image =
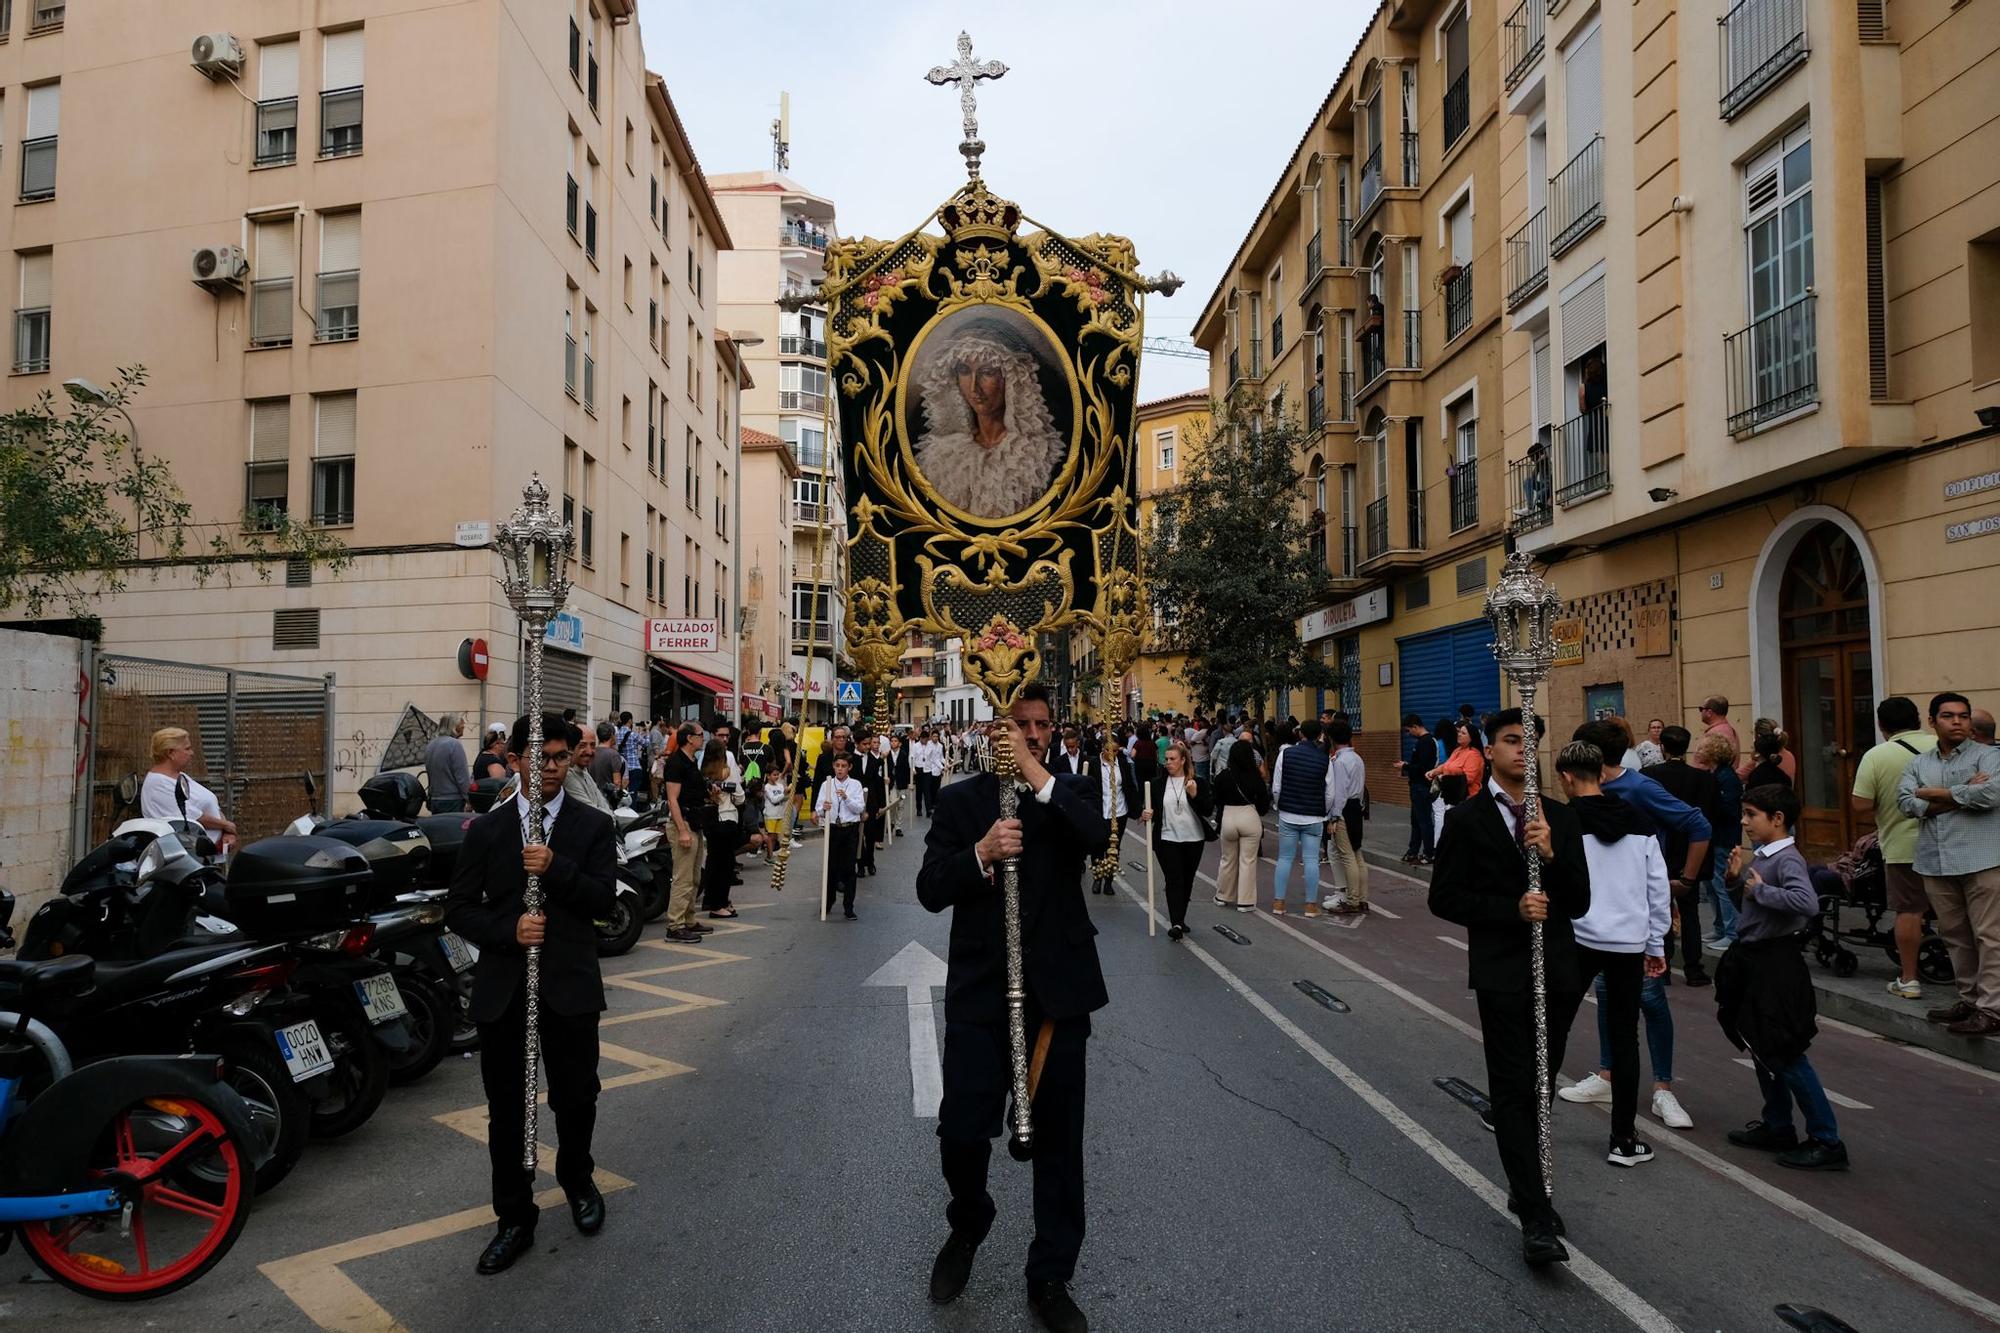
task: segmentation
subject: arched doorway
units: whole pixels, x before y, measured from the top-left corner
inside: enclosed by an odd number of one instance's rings
[[[1782,717],[1797,764],[1797,786],[1802,808],[1800,839],[1811,856],[1830,855],[1848,849],[1858,833],[1848,797],[1859,758],[1873,742],[1876,684],[1872,653],[1870,588],[1861,550],[1841,525],[1821,520],[1803,532],[1786,562],[1778,591],[1779,644],[1782,667]]]

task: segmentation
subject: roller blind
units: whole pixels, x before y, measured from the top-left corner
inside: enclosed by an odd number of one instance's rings
[[[27,116],[26,138],[34,139],[57,135],[59,130],[61,85],[52,83],[29,88]]]
[[[360,212],[356,210],[321,214],[322,230],[320,252],[320,272],[327,273],[345,272],[359,269],[361,255]]]
[[[1599,277],[1561,303],[1561,331],[1565,364],[1575,361],[1606,340],[1606,311],[1604,281]]]
[[[1594,29],[1590,34],[1575,44],[1565,55],[1564,89],[1568,137],[1564,151],[1573,158],[1602,128],[1601,29]]]
[[[20,309],[44,308],[52,304],[52,254],[46,251],[20,255]]]
[[[322,89],[329,90],[358,86],[363,83],[363,32],[359,28],[325,35],[324,40]]]
[[[289,278],[295,275],[295,256],[292,235],[292,219],[286,218],[281,220],[259,221],[255,227],[255,255],[256,275],[259,280]]]
[[[356,395],[351,393],[321,395],[316,398],[317,418],[315,455],[319,457],[351,456],[355,451],[356,423]]]
[[[251,462],[286,462],[290,454],[290,399],[274,399],[252,402],[251,437]]]
[[[299,79],[299,54],[297,40],[262,44],[259,55],[259,101],[297,96]]]
[[[1532,359],[1533,424],[1537,429],[1550,423],[1550,343],[1544,339],[1534,344]]]
[[[1452,262],[1460,264],[1469,263],[1472,257],[1472,213],[1469,204],[1462,204],[1450,217],[1450,242]]]

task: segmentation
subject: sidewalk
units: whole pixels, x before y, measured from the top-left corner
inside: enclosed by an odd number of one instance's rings
[[[1926,983],[1926,997],[1920,1002],[1889,997],[1884,988],[1897,971],[1884,952],[1851,946],[1860,958],[1856,975],[1838,978],[1808,955],[1807,964],[1815,986],[1821,1019],[1847,1023],[1894,1041],[1917,1046],[2000,1073],[2000,1040],[1958,1038],[1924,1019],[1925,1009],[1950,1003],[1956,994],[1952,986]],[[1400,859],[1410,836],[1409,808],[1377,801],[1373,806],[1364,837],[1363,854],[1370,864],[1428,884],[1430,869],[1403,864]],[[1720,954],[1712,948],[1705,951],[1711,962]]]

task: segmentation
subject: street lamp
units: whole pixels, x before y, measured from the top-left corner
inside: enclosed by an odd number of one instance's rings
[[[504,563],[503,591],[527,630],[527,643],[521,688],[528,733],[521,757],[520,786],[530,809],[523,831],[524,846],[544,843],[544,800],[542,786],[542,671],[544,634],[551,619],[560,611],[571,588],[565,572],[572,545],[572,527],[549,508],[549,493],[536,472],[523,492],[524,503],[498,530],[496,542]],[[528,947],[524,978],[526,1012],[525,1053],[526,1068],[523,1166],[532,1171],[537,1166],[539,1050],[539,946]],[[539,874],[528,874],[522,903],[527,914],[540,915],[543,901]]]
[[[740,409],[740,385],[748,375],[740,354],[735,358],[737,369],[737,427],[732,440],[726,442],[733,460],[732,477],[732,556],[731,561],[733,618],[732,625],[732,709],[739,738],[744,728],[742,683],[741,674],[743,621],[742,600],[742,573],[744,554],[742,547],[742,464]],[[763,335],[748,331],[729,331],[726,338],[739,349],[761,346],[766,341]]]
[[[103,387],[84,377],[72,377],[63,382],[63,389],[78,406],[95,409],[99,412],[109,409],[123,417],[128,427],[128,440],[137,470],[141,460],[138,444],[138,429],[128,410]],[[137,557],[139,529],[143,522],[138,495],[135,488],[134,504],[135,516],[133,554]]]
[[[1525,763],[1523,824],[1541,818],[1537,751],[1536,694],[1549,675],[1556,654],[1552,629],[1561,612],[1561,600],[1553,585],[1535,572],[1530,555],[1514,550],[1506,556],[1501,576],[1487,597],[1484,610],[1494,634],[1493,650],[1498,665],[1513,686],[1521,706]],[[1545,1192],[1553,1198],[1552,1134],[1549,1099],[1551,1073],[1547,1021],[1547,989],[1543,922],[1530,922],[1537,1100],[1537,1145]],[[1537,852],[1524,852],[1530,893],[1541,893],[1541,860]]]

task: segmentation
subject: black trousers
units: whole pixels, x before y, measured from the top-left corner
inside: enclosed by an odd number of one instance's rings
[[[1476,991],[1497,1147],[1510,1192],[1519,1204],[1524,1221],[1548,1216],[1552,1208],[1541,1172],[1536,1130],[1533,995],[1527,991],[1508,992],[1481,989]],[[1547,1009],[1551,1087],[1582,992],[1548,992]]]
[[[1644,953],[1604,952],[1579,943],[1577,953],[1581,987],[1588,994],[1597,975],[1604,976],[1603,1017],[1609,1034],[1613,1093],[1612,1139],[1627,1140],[1634,1136],[1639,1077],[1638,1037]],[[1552,1062],[1557,1058],[1552,1044]]]
[[[935,810],[939,781],[937,776],[921,771],[913,775],[917,813],[924,814]]]
[[[858,858],[858,866],[872,871],[876,869],[876,852],[878,843],[886,833],[886,818],[879,812],[866,818],[861,826],[861,836]]]
[[[1085,1049],[1091,1026],[1087,1015],[1057,1021],[1034,1100],[1033,1206],[1035,1233],[1026,1258],[1025,1275],[1029,1281],[1068,1281],[1073,1275],[1085,1232],[1083,1133],[1085,1114]],[[987,1236],[997,1209],[986,1187],[993,1139],[1002,1133],[1011,1075],[1007,1024],[947,1022],[942,1060],[943,1088],[938,1130],[942,1171],[951,1195],[945,1214],[953,1232],[976,1245]],[[1031,1000],[1026,1014],[1031,1052],[1041,1020]]]
[[[1672,886],[1673,897],[1678,910],[1680,925],[1678,935],[1682,957],[1684,975],[1693,978],[1705,973],[1699,918],[1700,884],[1684,886],[1676,880]],[[1671,963],[1674,952],[1674,940],[1670,935],[1666,947],[1666,955]]]
[[[827,886],[827,906],[830,911],[837,894],[844,899],[844,910],[852,912],[855,900],[857,855],[861,825],[854,823],[833,825],[829,831]]]
[[[1163,838],[1154,846],[1160,862],[1170,924],[1185,926],[1185,919],[1196,876],[1205,846],[1204,842],[1180,842]]]
[[[481,1074],[488,1105],[488,1137],[493,1207],[501,1226],[518,1225],[533,1231],[539,1212],[534,1202],[533,1173],[522,1165],[524,1141],[524,1093],[525,989],[520,989],[499,1021],[479,1024]],[[544,1081],[557,1132],[556,1176],[559,1184],[572,1197],[589,1185],[595,1168],[591,1148],[598,1092],[599,1014],[557,1015],[544,1006],[539,1014]]]
[[[715,911],[728,905],[734,870],[734,856],[740,845],[741,819],[731,821],[715,820],[703,835],[706,843],[705,858],[699,883],[702,910]]]

